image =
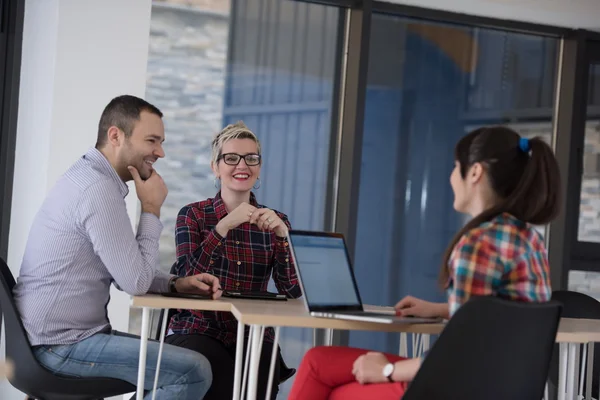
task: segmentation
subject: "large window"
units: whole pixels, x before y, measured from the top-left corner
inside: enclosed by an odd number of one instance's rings
[[[0,191],[0,257],[6,261],[8,254],[8,241],[14,167],[17,126],[17,114],[19,98],[20,73],[21,65],[21,44],[23,37],[24,13],[24,6],[23,2],[12,0],[0,2],[0,18],[2,22],[0,28],[0,76],[4,77],[0,84]]]
[[[577,241],[582,242],[588,242],[585,248],[593,250],[583,256],[588,259],[588,264],[596,264],[599,257],[597,250],[600,239],[600,61],[592,61],[589,67],[587,94],[587,103],[585,129],[584,133],[583,162],[581,174],[581,192],[580,196]],[[596,266],[587,271],[581,271],[575,270],[569,271],[568,284],[569,289],[587,294],[600,300],[600,267]]]
[[[337,64],[336,53],[341,41],[338,37],[340,12],[338,8],[287,0],[247,0],[233,2],[230,44],[222,124],[242,120],[256,132],[262,143],[264,164],[261,173],[261,187],[255,191],[258,201],[287,214],[294,229],[324,230],[327,216],[326,201],[330,159],[330,139],[332,135],[332,121],[336,114],[332,108]],[[297,367],[306,350],[312,345],[313,333],[310,329],[282,328],[281,351],[288,365]],[[280,386],[279,398],[285,399],[291,386],[291,380]]]
[[[558,70],[560,32],[543,26],[547,34],[527,33],[529,25],[506,23],[517,30],[484,28],[472,25],[429,20],[416,9],[382,2],[357,2],[339,0],[339,4],[366,9],[363,13],[353,11],[342,17],[347,10],[325,5],[336,2],[286,0],[163,0],[153,2],[148,65],[147,98],[165,111],[167,157],[156,165],[170,188],[162,216],[165,227],[161,241],[161,265],[167,271],[175,260],[174,225],[176,213],[183,205],[215,195],[210,164],[210,139],[226,124],[242,119],[262,140],[264,161],[260,188],[255,192],[259,202],[286,213],[295,229],[329,230],[333,222],[355,241],[354,268],[364,303],[389,305],[409,294],[432,300],[444,300],[445,294],[436,288],[441,258],[447,243],[468,218],[453,211],[453,194],[449,185],[454,145],[465,133],[484,125],[505,124],[527,137],[542,136],[548,143],[576,141],[564,124],[553,138],[556,92]],[[600,243],[600,166],[600,64],[591,63],[578,230],[579,242]],[[283,329],[282,350],[288,364],[295,367],[313,338],[311,330]],[[350,345],[397,352],[397,335],[351,332]],[[589,273],[571,273],[572,288],[600,287]],[[361,153],[348,170],[342,166],[357,143]],[[369,20],[369,5],[387,13],[374,13],[366,31],[355,28]],[[575,144],[560,166],[577,162]],[[362,91],[363,65],[357,58],[368,63],[365,96]],[[363,57],[360,38],[369,37],[368,59]],[[337,102],[344,106],[337,138]],[[416,18],[391,14],[405,9]],[[358,180],[358,212],[353,194]],[[448,16],[458,22],[467,20],[463,16]],[[131,312],[133,321],[140,317],[136,309]],[[287,396],[287,387],[281,387],[281,398]],[[445,13],[432,13],[432,18],[444,17]],[[351,46],[341,50],[346,38]],[[333,173],[339,159],[341,169]]]
[[[254,191],[259,202],[287,214],[293,229],[324,229],[327,216],[326,198],[332,129],[334,81],[336,77],[340,12],[338,8],[289,0],[264,0],[224,1],[190,0],[154,2],[152,10],[146,98],[165,113],[166,140],[164,145],[166,157],[155,165],[170,189],[161,214],[164,227],[160,243],[162,268],[167,272],[175,260],[174,225],[179,208],[189,203],[212,197],[216,194],[210,163],[212,137],[226,124],[242,119],[261,140],[263,156],[260,188]],[[285,361],[290,367],[297,367],[306,349],[312,345],[313,333],[310,329],[286,329],[282,330],[280,343]],[[132,332],[139,328],[140,311],[132,308],[130,322]],[[291,382],[280,387],[279,398],[286,398]]]
[[[453,195],[448,179],[454,166],[453,145],[467,132],[482,125],[507,124],[527,136],[541,136],[550,141],[552,133],[552,110],[556,82],[557,39],[513,32],[431,22],[382,14],[374,14],[372,24],[360,179],[358,221],[355,255],[355,269],[361,294],[365,303],[389,305],[409,294],[434,301],[444,301],[445,295],[436,282],[443,252],[451,238],[467,219],[453,210]],[[398,350],[398,335],[351,332],[350,345],[393,352]]]
[[[589,242],[600,243],[600,63],[595,63],[590,65],[588,83],[588,94],[583,163],[582,182],[578,231],[578,240],[584,242]]]

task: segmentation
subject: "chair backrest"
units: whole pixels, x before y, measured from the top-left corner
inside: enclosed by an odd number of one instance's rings
[[[539,303],[523,303],[491,297],[475,297],[462,306],[450,320],[424,361],[402,400],[447,400],[451,399],[470,400],[529,400],[542,398],[561,313],[561,305],[555,302]]]
[[[562,317],[566,318],[589,319],[600,319],[600,302],[592,297],[582,293],[565,290],[560,291],[554,291],[552,295],[552,300],[562,303],[563,308],[562,313]],[[558,376],[559,346],[555,344],[549,375],[550,382],[557,386]],[[593,371],[598,371],[600,367],[600,349],[596,345],[594,349],[593,367]],[[600,384],[600,376],[594,372],[592,383],[592,392],[597,394]],[[584,384],[587,385],[587,377]]]
[[[27,392],[27,389],[35,382],[39,384],[51,381],[53,378],[50,372],[41,366],[38,362],[33,353],[25,330],[13,297],[13,292],[16,282],[8,266],[4,260],[0,257],[0,313],[4,318],[5,324],[6,356],[12,360],[14,365],[14,370],[10,382],[17,388]]]
[[[0,258],[0,311],[5,321],[6,355],[14,361],[15,367],[14,375],[17,379],[23,366],[27,366],[27,368],[35,368],[34,365],[41,369],[33,354],[29,341],[14,300],[12,292],[16,283],[14,278],[8,266],[4,260]]]
[[[552,294],[552,299],[561,303],[563,307],[562,312],[562,317],[569,318],[592,319],[600,319],[600,302],[592,297],[582,293],[564,290],[562,291],[554,291]]]
[[[3,315],[5,322],[6,356],[12,360],[14,365],[13,373],[8,380],[14,387],[34,398],[69,400],[92,399],[110,397],[134,391],[135,386],[119,379],[105,378],[81,378],[67,377],[54,374],[42,366],[35,358],[13,297],[13,290],[16,284],[15,280],[6,262],[0,257],[0,323]]]

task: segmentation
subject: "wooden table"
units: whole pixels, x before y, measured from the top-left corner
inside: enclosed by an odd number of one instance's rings
[[[186,309],[208,311],[222,311],[231,312],[238,321],[234,383],[234,400],[239,400],[245,384],[245,379],[248,375],[248,399],[255,399],[261,346],[265,327],[270,326],[275,327],[275,341],[273,349],[277,349],[280,327],[287,326],[291,327],[394,332],[404,332],[434,334],[439,333],[443,328],[443,324],[392,324],[316,318],[309,315],[301,299],[291,299],[287,301],[272,301],[222,298],[218,300],[200,300],[168,297],[157,295],[132,296],[131,306],[142,308],[142,322],[138,381],[137,386],[141,389],[144,385],[144,376],[150,315],[150,309]],[[246,325],[250,325],[250,333],[247,350],[246,373],[242,384],[243,347],[245,342],[244,333]],[[364,306],[367,311],[391,312],[391,307]],[[158,364],[161,360],[165,329],[161,332]],[[275,350],[272,357],[270,379],[273,379],[274,363],[276,359]],[[143,391],[137,390],[137,400],[143,399]],[[167,325],[167,311],[163,317],[163,328]],[[158,366],[155,378],[155,390],[159,370]]]
[[[234,400],[239,400],[243,390],[248,372],[248,399],[255,400],[261,348],[265,327],[275,327],[275,336],[269,381],[272,382],[280,327],[289,327],[390,332],[400,332],[426,334],[440,334],[446,324],[441,323],[423,324],[388,324],[312,317],[308,313],[301,299],[283,301],[270,301],[239,299],[199,300],[168,297],[157,295],[132,296],[132,307],[143,307],[138,382],[138,388],[143,388],[146,357],[150,309],[185,309],[209,311],[222,311],[231,312],[238,321],[234,383]],[[600,342],[600,321],[594,320],[562,318],[560,322],[556,341],[561,344],[559,382],[559,400],[565,400],[565,392],[570,397],[576,394],[575,384],[579,371],[576,367],[579,351],[578,344],[588,344],[584,351],[593,356],[593,342]],[[246,326],[250,326],[250,334],[247,348],[246,369],[242,383],[243,346],[245,341],[244,332]],[[165,328],[161,332],[158,362],[160,364]],[[368,310],[391,311],[389,307],[364,306]],[[588,356],[588,379],[591,379],[592,358]],[[165,312],[162,326],[167,327],[167,312]],[[137,390],[138,400],[142,400],[143,390]],[[157,366],[155,388],[159,371]]]

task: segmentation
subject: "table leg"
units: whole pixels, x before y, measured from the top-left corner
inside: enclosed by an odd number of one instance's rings
[[[145,372],[147,349],[148,336],[149,324],[149,307],[143,307],[142,312],[142,323],[140,335],[141,336],[140,345],[140,350],[138,370],[137,389],[136,396],[136,400],[143,400],[144,394],[144,384]]]
[[[400,334],[399,355],[401,357],[407,358],[408,356],[408,350],[407,342],[408,344],[407,333],[405,332],[401,332]]]
[[[567,371],[568,369],[567,378],[567,386],[566,395],[568,400],[575,400],[576,398],[575,381],[576,383],[576,372],[577,364],[576,360],[577,356],[577,344],[569,343],[568,346],[568,362]]]
[[[238,322],[238,326],[236,348],[235,366],[234,381],[233,396],[233,400],[240,400],[240,396],[241,388],[240,386],[241,382],[242,366],[243,362],[243,352],[244,340],[245,328],[244,323]]]
[[[326,329],[325,332],[325,346],[332,346],[333,344],[333,329]]]
[[[246,392],[247,385],[246,384],[248,375],[249,365],[250,356],[252,352],[252,341],[254,333],[254,331],[251,326],[249,332],[249,339],[248,341],[245,362],[242,385],[241,388],[241,395],[240,399],[244,399]]]
[[[260,335],[261,339],[259,343],[258,349],[259,359],[259,365],[260,363],[260,357],[262,353],[262,349],[264,341],[264,336],[266,327],[265,326],[261,326],[260,331]]]
[[[584,398],[583,395],[583,389],[585,380],[586,372],[585,374],[586,368],[586,359],[588,347],[584,344],[582,344],[583,350],[583,354],[581,358],[581,374],[579,378],[578,398]]]
[[[588,351],[587,352],[587,383],[585,399],[588,400],[592,400],[592,392],[591,394],[593,375],[594,351],[594,341],[587,344]]]
[[[161,327],[160,339],[159,346],[159,350],[156,369],[153,388],[152,399],[155,400],[157,385],[158,380],[159,376],[160,366],[162,355],[164,343],[165,334],[168,322],[168,309],[163,309],[163,319]]]
[[[412,333],[412,358],[417,358],[420,356],[419,351],[420,344],[421,334],[416,333]]]
[[[274,377],[275,363],[277,362],[278,346],[280,331],[280,327],[275,327],[275,334],[272,353],[270,366],[269,373],[269,379],[268,379],[266,396],[265,400],[270,400],[271,397],[272,387]]]
[[[580,368],[579,368],[581,361],[581,348],[584,344],[577,343],[572,345],[575,353],[575,360],[573,372],[574,388],[572,395],[573,400],[578,400],[578,385],[580,374]]]
[[[567,367],[568,355],[568,343],[559,343],[559,371],[558,394],[558,400],[565,400],[566,390]]]
[[[422,351],[423,353],[429,350],[430,348],[430,339],[431,335],[429,334],[422,334]]]
[[[264,328],[259,325],[252,325],[251,328],[255,331],[252,335],[252,345],[250,359],[250,364],[248,382],[248,400],[256,400],[258,380],[258,373],[261,355],[261,345],[263,340]]]

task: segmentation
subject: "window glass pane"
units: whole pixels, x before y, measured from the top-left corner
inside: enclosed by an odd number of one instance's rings
[[[593,272],[570,270],[568,278],[568,290],[583,293],[593,297],[600,301],[600,272]]]
[[[334,81],[339,60],[334,59],[342,40],[337,35],[340,18],[340,9],[332,7],[289,0],[249,0],[234,2],[234,17],[230,29],[231,36],[223,113],[223,124],[243,120],[258,136],[262,143],[263,165],[261,172],[261,188],[255,191],[259,202],[288,214],[293,229],[321,230],[325,228],[325,208],[332,118],[336,115],[332,110]],[[282,328],[281,350],[288,365],[297,368],[304,353],[312,345],[313,331],[309,329]],[[279,398],[286,398],[293,379],[280,386]],[[276,290],[271,281],[270,290]]]
[[[294,229],[324,229],[331,126],[334,81],[337,67],[338,29],[341,14],[338,8],[287,0],[247,0],[234,2],[215,0],[153,1],[148,63],[146,98],[165,113],[166,140],[164,145],[166,157],[155,165],[170,189],[161,214],[164,227],[160,243],[162,268],[167,271],[175,260],[174,226],[177,213],[184,205],[214,196],[217,192],[210,167],[211,139],[226,124],[241,120],[259,137],[262,147],[261,187],[254,191],[260,203],[287,214]],[[287,365],[296,369],[304,352],[312,344],[313,330],[283,328],[280,344]],[[140,331],[141,311],[131,308],[130,332]],[[280,386],[279,399],[287,398],[291,380]],[[271,281],[270,290],[276,290]]]
[[[389,305],[410,294],[433,301],[445,301],[445,295],[436,283],[443,252],[452,237],[467,219],[453,210],[453,195],[448,178],[454,166],[454,145],[468,131],[484,125],[506,124],[528,137],[540,135],[550,140],[552,133],[552,112],[555,88],[557,39],[506,31],[477,28],[465,25],[443,24],[389,15],[374,15],[372,26],[363,141],[355,270],[363,299],[366,303]],[[350,345],[393,352],[398,352],[398,334],[350,332]]]
[[[580,209],[578,231],[578,241],[600,243],[600,64],[594,64],[590,66],[590,71],[588,89],[588,102],[586,123],[585,130],[585,141],[583,161],[583,172],[580,205]]]

